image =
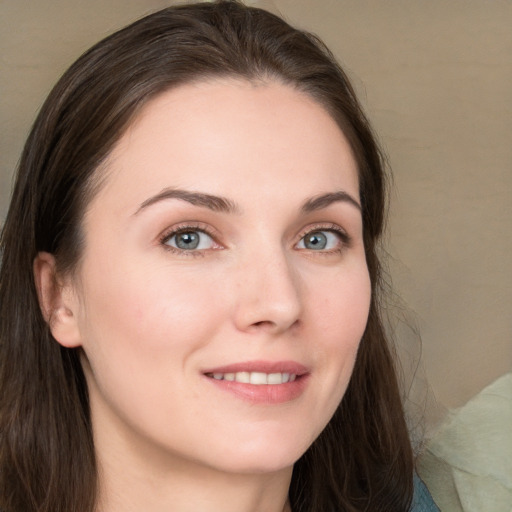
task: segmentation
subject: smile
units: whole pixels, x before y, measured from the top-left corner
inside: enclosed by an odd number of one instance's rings
[[[296,380],[297,375],[293,373],[280,372],[276,373],[252,372],[240,371],[242,372],[230,373],[210,373],[205,375],[216,380],[222,380],[255,385],[278,385],[292,382]]]
[[[206,369],[202,372],[208,383],[224,393],[228,393],[237,398],[253,404],[276,405],[292,401],[300,397],[309,385],[310,369],[295,361],[260,361],[242,362]]]

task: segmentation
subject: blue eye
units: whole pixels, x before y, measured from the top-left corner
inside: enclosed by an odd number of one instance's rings
[[[327,230],[316,230],[308,233],[302,237],[297,246],[297,248],[315,251],[327,251],[335,249],[340,246],[341,238],[341,233]]]
[[[184,251],[203,250],[212,248],[214,244],[212,237],[200,230],[196,229],[194,230],[190,229],[176,233],[169,237],[164,242],[164,244],[176,249]]]

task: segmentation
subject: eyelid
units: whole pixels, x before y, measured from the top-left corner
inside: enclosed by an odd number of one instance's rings
[[[200,255],[209,250],[215,250],[222,249],[223,245],[218,240],[218,236],[215,230],[210,226],[201,222],[183,222],[165,229],[158,237],[158,243],[167,250],[181,254],[192,255]],[[172,237],[188,231],[199,231],[209,236],[218,247],[211,249],[188,250],[178,249],[166,244]]]
[[[298,236],[298,240],[295,245],[296,246],[301,241],[302,241],[307,234],[318,231],[327,231],[332,232],[339,236],[341,241],[342,246],[339,250],[334,250],[314,251],[320,253],[329,253],[336,252],[342,249],[350,246],[352,242],[352,238],[347,232],[347,231],[337,224],[331,223],[319,223],[310,225],[301,230]],[[308,250],[307,248],[302,250]]]

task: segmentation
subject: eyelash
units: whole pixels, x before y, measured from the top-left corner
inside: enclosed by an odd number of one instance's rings
[[[164,232],[159,238],[160,245],[166,250],[175,254],[196,257],[201,257],[205,255],[205,250],[194,250],[178,249],[167,244],[170,239],[182,233],[191,232],[200,232],[209,236],[217,245],[218,243],[214,234],[208,226],[201,224],[194,224],[192,223],[183,225],[175,226]]]
[[[159,238],[159,243],[166,250],[181,255],[196,257],[205,255],[206,250],[194,250],[178,249],[167,244],[171,238],[182,233],[198,231],[208,235],[217,244],[216,236],[213,232],[207,225],[190,223],[173,227],[163,233]],[[317,225],[309,226],[300,233],[299,240],[296,245],[309,234],[322,231],[330,232],[336,234],[340,239],[340,246],[334,249],[317,251],[309,250],[310,252],[325,255],[340,253],[346,248],[351,246],[352,238],[341,228],[335,224],[319,224]],[[307,251],[309,249],[301,249]]]
[[[315,251],[309,250],[310,253],[315,253],[326,256],[343,252],[343,250],[351,246],[352,240],[348,233],[339,226],[331,223],[332,224],[321,224],[309,226],[300,233],[299,237],[299,241],[303,240],[308,234],[319,232],[328,232],[336,234],[340,239],[340,246],[334,249]]]

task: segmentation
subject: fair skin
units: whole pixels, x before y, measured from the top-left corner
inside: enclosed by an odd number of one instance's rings
[[[149,103],[114,148],[106,165],[106,178],[84,216],[85,250],[74,276],[58,276],[60,287],[55,289],[53,256],[42,252],[36,260],[35,271],[41,302],[57,341],[67,347],[82,347],[84,372],[88,383],[100,486],[98,512],[168,511],[279,512],[288,509],[287,496],[293,465],[325,427],[345,392],[368,315],[371,288],[365,260],[356,163],[345,137],[327,112],[308,96],[276,82],[258,83],[227,79],[189,84],[164,93]]]

